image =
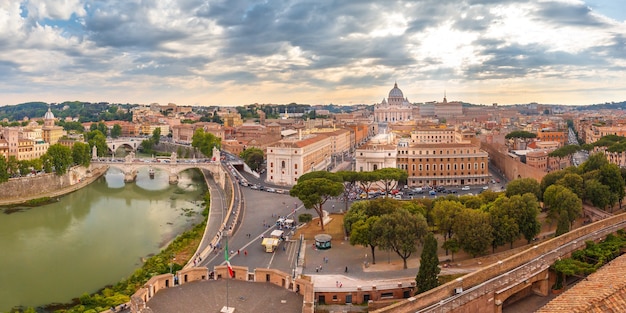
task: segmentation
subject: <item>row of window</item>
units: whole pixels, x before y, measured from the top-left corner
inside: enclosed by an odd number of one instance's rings
[[[445,150],[445,154],[447,155],[451,154],[453,155],[466,153],[467,154],[473,153],[477,153],[476,149],[473,150],[467,149],[465,150],[458,150],[458,154],[456,150],[452,150],[452,153],[450,153],[450,150]],[[437,150],[432,150],[432,154],[431,152],[430,154],[431,150],[419,150],[418,156],[419,155],[423,155],[422,151],[425,151],[424,155],[436,155]],[[404,150],[399,150],[398,153],[400,154],[409,155],[408,151]],[[439,150],[439,155],[443,155],[444,150]],[[415,156],[415,150],[411,150],[411,154]]]
[[[448,163],[446,164],[439,164],[439,170],[443,171],[445,167],[445,169],[449,171],[452,170],[456,170],[460,168],[460,170],[468,169],[468,170],[472,169],[471,163],[467,163],[467,168],[464,163],[457,164],[457,163],[452,164]],[[419,171],[423,171],[425,167],[428,172],[431,168],[430,164],[423,164],[418,164]],[[408,164],[399,164],[397,168],[408,170]],[[479,166],[477,162],[473,164],[474,164],[473,170],[478,170]],[[480,169],[485,169],[485,163],[481,161],[480,165]],[[411,164],[411,168],[414,172],[416,169],[416,164]],[[432,169],[437,171],[437,164],[432,164]],[[459,166],[456,165],[461,165]]]

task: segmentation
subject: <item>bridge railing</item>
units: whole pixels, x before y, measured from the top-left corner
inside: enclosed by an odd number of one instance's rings
[[[497,282],[505,272],[513,278],[509,278],[510,283],[515,277],[524,277],[525,266],[529,265],[535,269],[550,265],[558,258],[571,252],[585,245],[584,240],[595,240],[626,226],[626,212],[573,230],[567,233],[534,246],[526,250],[474,272],[414,297],[374,311],[378,313],[389,312],[428,312],[436,309],[445,311],[444,306],[449,309],[463,304],[489,292],[503,288],[503,282]],[[456,294],[456,290],[463,290],[461,294]]]

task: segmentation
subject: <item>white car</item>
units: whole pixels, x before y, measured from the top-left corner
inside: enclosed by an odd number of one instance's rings
[[[484,190],[488,190],[489,188],[489,186],[483,186],[482,189]]]
[[[466,191],[470,190],[470,187],[468,186],[463,186],[461,189],[461,190]]]
[[[268,192],[270,192],[275,193],[276,191],[276,189],[270,187],[265,190]]]

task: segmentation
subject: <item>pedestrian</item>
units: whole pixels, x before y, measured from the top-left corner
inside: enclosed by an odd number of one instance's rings
[[[348,271],[348,267],[346,265],[345,269],[345,273],[349,272]]]
[[[237,253],[238,256],[240,254],[240,250],[238,248]]]
[[[316,266],[316,272],[319,272],[319,266]]]
[[[244,256],[247,256],[247,250],[244,250]]]
[[[339,281],[336,281],[336,287],[340,286],[339,285]]]
[[[339,286],[341,289],[342,285],[342,282],[339,282]]]

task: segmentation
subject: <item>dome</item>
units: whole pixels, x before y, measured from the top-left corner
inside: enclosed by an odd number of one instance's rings
[[[394,87],[389,93],[389,98],[404,98],[402,91],[397,87],[397,82],[396,84],[395,82]]]
[[[44,117],[44,119],[53,119],[55,118],[53,114],[50,109],[49,107],[48,110],[45,114]]]

